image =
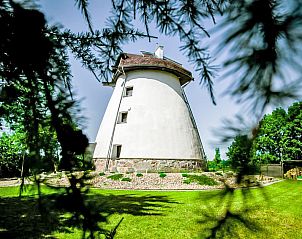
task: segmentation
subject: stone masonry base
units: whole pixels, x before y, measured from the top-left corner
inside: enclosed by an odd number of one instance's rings
[[[118,172],[123,173],[130,172],[128,173],[137,172],[143,173],[148,172],[179,172],[185,170],[191,171],[204,170],[206,165],[205,161],[200,159],[184,159],[186,160],[180,159],[110,159],[109,164],[108,171],[113,172]],[[94,163],[95,165],[96,171],[103,172],[105,171],[106,159],[94,159]]]

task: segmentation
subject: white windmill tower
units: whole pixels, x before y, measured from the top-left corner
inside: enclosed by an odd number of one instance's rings
[[[106,110],[96,138],[96,146],[93,156],[97,170],[102,171],[106,170],[123,172],[128,171],[175,171],[181,169],[188,169],[203,168],[205,164],[205,155],[195,122],[184,92],[183,87],[193,79],[191,73],[185,69],[178,63],[165,57],[163,53],[163,47],[159,45],[155,53],[143,52],[139,55],[124,53],[120,55],[114,68],[114,75],[111,82],[105,84],[115,88]]]

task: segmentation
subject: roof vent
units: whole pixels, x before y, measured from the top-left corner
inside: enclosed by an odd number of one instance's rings
[[[161,46],[158,46],[154,54],[155,54],[156,57],[162,59],[164,58],[164,53],[163,48],[165,47]]]

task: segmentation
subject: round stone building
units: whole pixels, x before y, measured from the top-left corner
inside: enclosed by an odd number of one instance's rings
[[[186,169],[202,169],[205,165],[205,155],[194,119],[183,89],[193,79],[192,74],[178,63],[163,56],[163,47],[159,46],[154,53],[144,52],[140,55],[124,53],[120,55],[114,68],[114,74],[111,82],[103,84],[114,87],[113,93],[108,105],[98,132],[93,156],[97,171],[134,172],[151,172],[162,171],[171,172]]]

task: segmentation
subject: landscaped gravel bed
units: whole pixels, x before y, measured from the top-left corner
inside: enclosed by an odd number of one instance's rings
[[[277,181],[275,178],[262,176],[246,176],[246,183],[239,185],[236,184],[236,177],[232,172],[226,173],[219,172],[217,173],[212,172],[194,173],[165,173],[165,177],[160,177],[160,173],[150,173],[138,174],[134,173],[117,175],[112,173],[101,174],[101,176],[96,172],[91,172],[92,179],[88,182],[92,187],[106,189],[150,190],[197,190],[220,189],[225,187],[224,183],[231,187],[235,187],[256,186],[263,185]],[[47,183],[56,186],[68,186],[69,184],[65,173],[60,172],[60,173],[45,174],[41,177],[45,179]],[[188,175],[205,175],[216,181],[217,185],[212,186],[206,185],[201,185],[197,182],[188,180]],[[0,180],[0,186],[11,186],[20,184],[20,179],[15,179],[11,181],[9,179],[5,180]],[[27,179],[26,183],[31,183]],[[79,172],[80,176],[83,173]]]
[[[94,187],[106,189],[124,189],[147,190],[192,190],[196,189],[200,190],[213,189],[221,189],[225,187],[224,182],[232,187],[240,187],[236,183],[236,178],[233,174],[229,175],[226,174],[218,175],[214,173],[194,173],[194,175],[206,175],[214,179],[217,183],[217,185],[211,186],[205,185],[201,185],[196,182],[192,182],[188,184],[183,182],[187,179],[180,173],[166,173],[166,177],[161,178],[158,173],[147,173],[140,177],[139,177],[135,173],[131,174],[124,174],[123,177],[130,178],[132,182],[127,182],[119,180],[112,180],[107,177],[112,174],[106,174],[102,176],[97,176],[92,180],[92,184]],[[264,184],[276,181],[276,179],[269,177],[263,177],[261,182],[259,180],[259,176],[248,176],[251,186],[256,186],[260,184]],[[247,185],[240,185],[242,186],[248,186]]]
[[[213,186],[201,185],[196,184],[198,183],[193,182],[189,184],[182,183],[186,179],[179,173],[167,173],[165,178],[161,178],[158,173],[146,173],[141,177],[137,177],[136,174],[126,174],[123,176],[130,178],[132,182],[124,182],[124,181],[108,179],[107,175],[96,177],[93,181],[93,185],[96,187],[103,188],[126,189],[136,189],[147,190],[163,189],[167,190],[178,189],[208,189],[213,188]],[[223,184],[215,186],[215,188],[222,188]]]

